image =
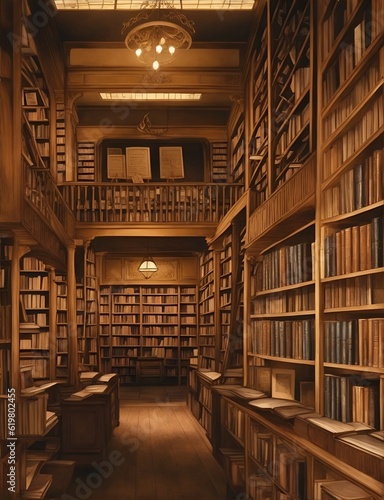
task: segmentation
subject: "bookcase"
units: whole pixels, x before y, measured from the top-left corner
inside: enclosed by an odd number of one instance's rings
[[[260,2],[257,9],[257,25],[254,36],[250,44],[248,78],[245,88],[247,105],[246,121],[248,130],[247,137],[247,148],[248,184],[250,188],[250,211],[252,212],[270,197],[281,186],[301,168],[315,148],[315,60],[316,32],[313,20],[314,13],[313,2],[309,0],[286,1],[282,0],[274,2]]]
[[[244,111],[243,107],[244,103],[242,99],[240,99],[234,104],[228,126],[229,132],[229,156],[230,160],[229,165],[230,170],[229,173],[229,177],[231,182],[245,185],[245,132]]]
[[[50,111],[50,100],[47,85],[42,70],[33,38],[28,32],[23,22],[22,27],[23,32],[21,49],[22,53],[21,67],[22,102],[24,145],[23,146],[24,157],[28,163],[35,167],[49,169],[50,167],[50,122],[51,118]]]
[[[314,380],[315,340],[314,326],[315,322],[315,302],[314,259],[315,226],[313,222],[300,228],[287,238],[277,242],[259,255],[252,267],[250,282],[250,319],[248,343],[248,382],[250,386],[262,390],[266,388],[260,385],[260,373],[279,373],[280,369],[287,374],[291,373],[294,378],[292,392],[286,394],[287,397],[299,400],[303,397],[299,390],[306,386],[302,383]],[[259,369],[263,366],[264,370]]]
[[[383,59],[384,53],[379,1],[343,1],[334,5],[330,2],[319,7],[320,33],[322,40],[318,69],[321,126],[318,133],[320,144],[318,178],[319,191],[318,218],[320,241],[321,322],[322,382],[320,389],[324,389],[323,411],[326,416],[343,422],[358,421],[379,429],[384,428],[383,373],[384,319],[382,315],[384,299],[381,283],[383,276],[383,118]]]
[[[257,28],[254,35],[254,39],[251,41],[253,49],[250,54],[249,69],[249,74],[245,92],[249,110],[247,114],[248,132],[248,150],[249,156],[247,172],[248,172],[248,180],[247,184],[252,190],[252,205],[250,208],[253,210],[265,200],[267,195],[268,181],[268,173],[269,143],[268,139],[270,118],[269,105],[269,93],[268,89],[269,75],[268,59],[269,33],[267,26],[268,10],[267,3],[263,1],[257,14],[258,18]]]
[[[78,266],[77,273],[80,281],[77,285],[77,317],[78,347],[79,363],[83,369],[91,370],[98,370],[99,362],[98,333],[98,323],[99,319],[98,308],[98,298],[99,282],[96,273],[96,267],[95,254],[89,242],[85,242],[84,247],[78,247],[78,251],[77,262]]]
[[[96,159],[95,156],[95,143],[91,142],[79,141],[77,143],[77,181],[82,182],[96,181],[95,164]],[[79,203],[82,201],[80,199]]]
[[[201,254],[199,263],[200,267],[199,296],[199,334],[198,338],[199,346],[199,359],[198,364],[200,368],[213,370],[217,369],[216,329],[217,313],[215,306],[215,279],[217,280],[215,269],[217,258],[215,251],[211,249],[205,253]]]
[[[215,141],[211,143],[211,155],[212,177],[212,182],[216,182],[223,183],[227,182],[228,178],[228,145],[226,141]]]
[[[119,374],[121,383],[131,384],[145,382],[142,378],[144,363],[140,363],[140,373],[137,364],[143,360],[161,360],[161,368],[164,382],[168,384],[185,385],[187,380],[189,360],[197,347],[197,296],[196,285],[176,285],[102,285],[100,292],[100,325],[99,336],[101,365]]]
[[[271,404],[269,398],[259,397],[252,399],[252,395],[240,395],[241,389],[219,385],[213,387],[213,406],[217,408],[212,417],[215,424],[214,453],[224,470],[227,482],[227,499],[244,498],[252,500],[305,500],[319,500],[360,498],[370,500],[381,498],[382,486],[379,479],[373,479],[360,471],[347,466],[333,454],[332,450],[327,451],[317,446],[308,439],[304,439],[296,434],[292,425],[293,418],[286,412],[279,413],[279,407]],[[284,407],[292,411],[292,406]]]
[[[46,267],[44,262],[34,257],[24,256],[21,261],[20,278],[20,300],[23,313],[23,320],[20,325],[20,366],[31,365],[33,368],[32,375],[34,379],[50,379],[52,370],[51,357],[52,351],[50,339],[51,320],[50,311],[50,281],[51,279],[50,272]]]
[[[56,357],[55,370],[55,378],[60,379],[68,379],[68,308],[67,310],[68,302],[68,290],[66,276],[56,274],[54,281],[54,285],[56,289],[56,346],[55,353]]]

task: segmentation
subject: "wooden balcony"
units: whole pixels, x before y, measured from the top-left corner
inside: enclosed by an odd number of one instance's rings
[[[82,184],[67,184],[59,186],[63,197],[73,212],[77,223],[90,223],[122,225],[152,224],[151,223],[175,224],[187,223],[192,225],[211,224],[217,224],[221,219],[240,197],[244,188],[241,184],[172,183],[144,184],[118,183]]]

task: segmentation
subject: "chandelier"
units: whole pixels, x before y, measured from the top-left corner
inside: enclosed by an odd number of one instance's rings
[[[174,9],[173,3],[166,0],[146,0],[142,5],[139,14],[123,24],[122,34],[127,31],[125,38],[125,44],[129,49],[135,53],[139,61],[145,64],[149,64],[154,70],[158,70],[160,66],[169,62],[174,59],[177,49],[189,49],[192,43],[191,34],[195,32],[194,23],[186,18],[187,17]]]

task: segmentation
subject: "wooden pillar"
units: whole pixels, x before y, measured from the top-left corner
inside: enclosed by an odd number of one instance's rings
[[[68,376],[69,384],[77,388],[79,382],[78,365],[78,353],[77,330],[76,299],[76,286],[75,263],[75,253],[76,245],[70,245],[67,249],[67,258],[68,262],[67,271],[67,291],[68,295],[67,299],[68,329]]]

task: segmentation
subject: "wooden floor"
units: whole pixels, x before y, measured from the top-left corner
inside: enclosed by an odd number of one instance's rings
[[[110,452],[116,451],[121,463],[113,467],[106,467],[102,479],[102,473],[95,474],[94,469],[76,471],[66,500],[82,499],[99,500],[225,500],[225,483],[222,471],[212,455],[209,443],[202,429],[192,416],[185,403],[186,395],[185,388],[171,387],[122,387],[120,394],[120,426],[115,429],[110,446]],[[91,487],[81,489],[82,480]]]

